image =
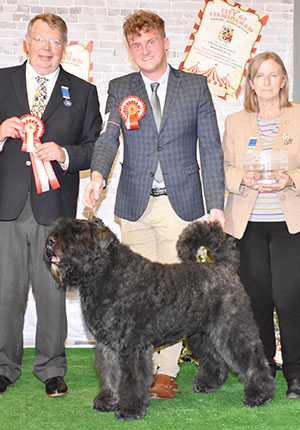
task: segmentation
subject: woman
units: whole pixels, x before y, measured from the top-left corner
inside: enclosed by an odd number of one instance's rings
[[[279,318],[283,363],[283,372],[288,384],[287,397],[300,399],[300,171],[300,105],[290,103],[288,99],[288,76],[284,65],[277,53],[265,52],[254,57],[250,64],[246,81],[244,106],[246,110],[230,115],[226,118],[223,145],[225,164],[226,187],[229,192],[225,210],[226,222],[226,232],[238,239],[237,243],[240,250],[240,261],[239,276],[251,300],[255,319],[258,325],[265,352],[275,378],[276,368],[274,360],[276,349],[273,314],[275,307]],[[278,173],[278,182],[270,184],[259,184],[255,182],[254,174],[243,170],[243,154],[247,151],[250,140],[256,144],[253,150],[266,151],[281,149],[288,153],[288,170],[284,173]]]

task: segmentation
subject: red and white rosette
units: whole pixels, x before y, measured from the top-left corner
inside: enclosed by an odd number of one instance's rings
[[[41,119],[34,115],[25,115],[20,118],[24,124],[25,132],[19,131],[19,134],[22,140],[23,140],[22,149],[23,152],[34,152],[34,141],[40,143],[40,138],[44,132],[44,125]]]
[[[119,112],[121,117],[125,122],[125,129],[135,129],[139,128],[138,121],[142,119],[145,114],[146,110],[146,106],[143,100],[137,96],[131,95],[122,100],[119,106]]]
[[[44,132],[44,125],[41,119],[34,115],[24,115],[19,119],[23,122],[25,131],[23,132],[19,131],[19,135],[23,142],[21,150],[24,152],[29,152],[35,181],[38,194],[49,191],[51,185],[52,189],[58,189],[60,186],[50,161],[42,161],[37,159],[34,155],[34,150],[42,144],[40,139]]]

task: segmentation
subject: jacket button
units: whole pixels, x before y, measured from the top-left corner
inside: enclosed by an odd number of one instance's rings
[[[162,151],[162,147],[158,146],[157,150],[160,151]]]
[[[150,175],[152,177],[154,177],[154,172],[151,172]]]
[[[29,160],[27,161],[26,162],[26,166],[31,166],[31,162]]]
[[[282,200],[285,200],[287,198],[285,197],[287,196],[284,195],[280,196],[281,201]]]

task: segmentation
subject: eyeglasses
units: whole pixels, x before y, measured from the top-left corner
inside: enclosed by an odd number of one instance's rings
[[[29,35],[30,38],[34,40],[37,44],[42,45],[46,43],[49,43],[51,46],[58,47],[62,45],[62,42],[61,42],[57,40],[49,39],[45,39],[40,37],[36,37],[36,38]]]

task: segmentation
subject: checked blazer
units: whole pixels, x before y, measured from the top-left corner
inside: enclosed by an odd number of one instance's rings
[[[24,207],[27,196],[30,193],[32,211],[38,224],[49,225],[59,217],[75,217],[76,213],[79,184],[79,170],[89,169],[95,140],[99,135],[101,127],[101,119],[97,91],[95,86],[67,72],[60,66],[59,75],[47,106],[41,118],[46,128],[40,142],[48,142],[53,141],[67,150],[69,157],[69,167],[65,172],[57,162],[51,163],[61,186],[57,189],[37,194],[29,154],[21,151],[22,142],[20,138],[14,139],[8,138],[0,154],[0,220],[7,221],[16,219]],[[19,117],[30,113],[26,88],[26,68],[25,64],[0,70],[0,95],[1,99],[0,112],[0,124],[9,117]],[[69,88],[72,106],[65,106],[60,86],[65,86]]]
[[[168,81],[166,98],[159,133],[157,130],[151,106],[143,80],[140,73],[134,73],[112,80],[109,85],[106,112],[107,122],[95,145],[91,169],[102,174],[106,182],[119,146],[121,131],[123,136],[124,152],[121,174],[116,197],[115,213],[118,217],[132,221],[139,219],[147,207],[157,164],[160,162],[168,197],[174,210],[181,219],[190,221],[205,215],[199,164],[197,160],[197,140],[199,139],[201,162],[201,173],[207,210],[214,208],[223,209],[224,199],[224,182],[223,159],[215,111],[205,77],[170,68]],[[120,118],[119,107],[123,99],[132,95],[140,97],[146,105],[145,116],[140,120],[138,129],[126,129],[124,120]]]

